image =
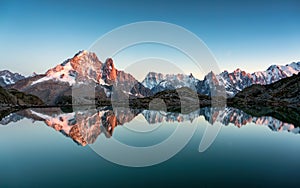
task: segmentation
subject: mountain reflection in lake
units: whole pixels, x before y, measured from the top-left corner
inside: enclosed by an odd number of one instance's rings
[[[80,109],[69,112],[64,111],[59,108],[39,108],[22,110],[11,114],[3,118],[0,122],[0,124],[5,125],[22,120],[24,118],[31,119],[35,121],[43,121],[48,126],[60,132],[64,135],[71,138],[78,144],[83,146],[94,143],[99,135],[104,134],[108,139],[112,136],[116,127],[124,125],[129,125],[132,120],[141,114],[150,126],[154,124],[178,122],[192,122],[197,118],[202,117],[213,126],[215,122],[219,122],[226,126],[231,125],[239,128],[248,124],[268,127],[273,131],[285,131],[297,134],[300,132],[300,129],[292,124],[284,122],[270,116],[254,117],[238,109],[230,107],[222,108],[215,108],[209,107],[201,108],[188,114],[184,114],[172,112],[168,112],[122,108],[116,108],[105,107],[97,109]]]

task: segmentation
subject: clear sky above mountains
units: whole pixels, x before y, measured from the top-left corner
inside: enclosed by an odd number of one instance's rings
[[[169,22],[184,27],[194,33],[205,42],[217,59],[221,70],[225,69],[231,71],[238,67],[248,71],[263,70],[272,64],[285,64],[295,61],[300,61],[300,1],[253,1],[249,2],[239,1],[218,1],[214,0],[205,2],[199,1],[98,1],[20,1],[0,0],[0,47],[1,53],[0,60],[1,64],[0,69],[6,69],[28,75],[34,72],[43,73],[49,68],[55,66],[82,49],[88,49],[92,43],[104,34],[117,27],[137,21],[160,21]],[[124,68],[123,64],[119,66],[116,61],[116,68]]]

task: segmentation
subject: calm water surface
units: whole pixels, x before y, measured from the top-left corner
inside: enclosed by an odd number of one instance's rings
[[[0,187],[69,187],[148,186],[162,187],[165,185],[169,185],[182,187],[188,185],[207,187],[220,186],[244,186],[248,187],[261,186],[297,186],[299,181],[297,177],[300,167],[300,137],[298,128],[270,117],[255,118],[235,109],[227,109],[216,120],[214,114],[219,111],[210,109],[202,109],[187,115],[150,111],[134,111],[129,114],[126,110],[113,111],[109,110],[69,112],[63,112],[58,109],[49,111],[34,109],[12,114],[1,121],[0,130]],[[136,168],[121,166],[110,162],[100,156],[90,147],[98,142],[110,142],[110,140],[117,140],[125,144],[137,147],[144,147],[158,144],[166,139],[175,131],[178,126],[189,128],[196,125],[196,130],[188,144],[174,156],[165,162],[148,167]],[[206,128],[218,122],[224,123],[213,144],[204,152],[198,152],[199,144]],[[144,128],[139,130],[139,126]]]

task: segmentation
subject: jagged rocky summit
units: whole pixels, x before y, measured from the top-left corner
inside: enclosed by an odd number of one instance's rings
[[[56,66],[50,69],[44,74],[37,75],[23,79],[11,86],[12,88],[31,94],[38,96],[48,105],[64,104],[72,102],[72,95],[76,92],[82,97],[80,104],[83,104],[91,98],[94,93],[96,98],[103,100],[109,100],[114,92],[115,98],[142,97],[151,95],[151,91],[138,82],[132,75],[116,69],[113,61],[110,57],[103,63],[98,59],[95,53],[84,51],[80,51],[71,58]],[[89,92],[83,92],[85,91],[91,91]]]

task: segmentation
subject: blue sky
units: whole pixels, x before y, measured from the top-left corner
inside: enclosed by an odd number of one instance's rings
[[[253,1],[249,2],[239,1],[220,1],[216,0],[206,1],[77,1],[26,1],[0,0],[0,47],[1,53],[0,60],[1,64],[0,69],[7,69],[27,75],[33,72],[43,73],[48,69],[60,63],[67,58],[72,56],[81,49],[88,49],[92,43],[104,34],[119,26],[139,21],[161,21],[173,23],[183,27],[194,33],[205,42],[216,58],[220,69],[231,71],[238,67],[248,71],[263,70],[272,64],[285,64],[295,61],[300,61],[300,1]]]

